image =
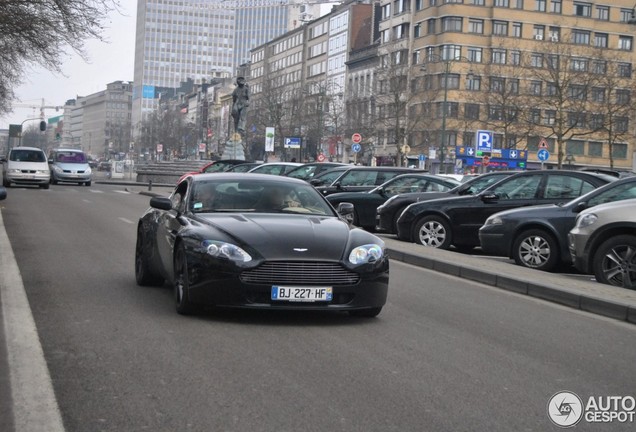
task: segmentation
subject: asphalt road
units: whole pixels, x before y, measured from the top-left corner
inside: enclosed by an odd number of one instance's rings
[[[8,200],[1,203],[3,220],[26,288],[66,431],[74,431],[474,431],[531,431],[556,430],[545,413],[549,397],[563,389],[585,396],[635,395],[636,331],[633,326],[400,263],[392,262],[389,302],[377,319],[356,319],[333,313],[269,313],[249,311],[213,311],[197,317],[182,317],[175,313],[170,288],[142,288],[135,285],[133,263],[136,221],[147,206],[149,198],[134,192],[141,189],[95,184],[91,187],[59,185],[47,190],[11,187]],[[633,430],[633,425],[592,425],[579,423],[577,430]]]

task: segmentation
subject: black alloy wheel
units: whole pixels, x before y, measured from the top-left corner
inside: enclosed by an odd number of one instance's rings
[[[636,236],[630,235],[618,235],[607,240],[600,245],[593,257],[593,266],[594,274],[598,282],[630,289],[636,289]]]

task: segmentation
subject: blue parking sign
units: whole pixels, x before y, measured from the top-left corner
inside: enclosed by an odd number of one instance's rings
[[[478,130],[476,133],[476,150],[484,152],[492,152],[493,146],[493,132],[485,130]]]

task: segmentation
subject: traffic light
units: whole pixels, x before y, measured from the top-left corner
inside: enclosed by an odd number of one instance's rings
[[[47,125],[46,121],[42,120],[39,125],[40,131],[46,131]]]

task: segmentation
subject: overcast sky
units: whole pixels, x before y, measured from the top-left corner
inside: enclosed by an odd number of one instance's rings
[[[64,61],[63,74],[54,74],[39,67],[28,70],[21,86],[16,89],[17,98],[16,103],[40,106],[43,98],[46,105],[63,106],[67,100],[105,90],[106,84],[115,81],[133,81],[133,74],[136,9],[137,0],[120,0],[122,8],[120,13],[114,12],[104,22],[106,28],[103,34],[108,43],[99,42],[92,40],[86,42],[85,47],[90,57],[88,63],[71,51],[68,59]],[[19,124],[30,117],[39,117],[40,109],[15,108],[14,112],[0,119],[0,129],[8,129],[9,124]],[[61,109],[58,114],[52,109],[44,111],[46,119],[62,113]],[[26,122],[24,127],[28,127],[32,122]]]

